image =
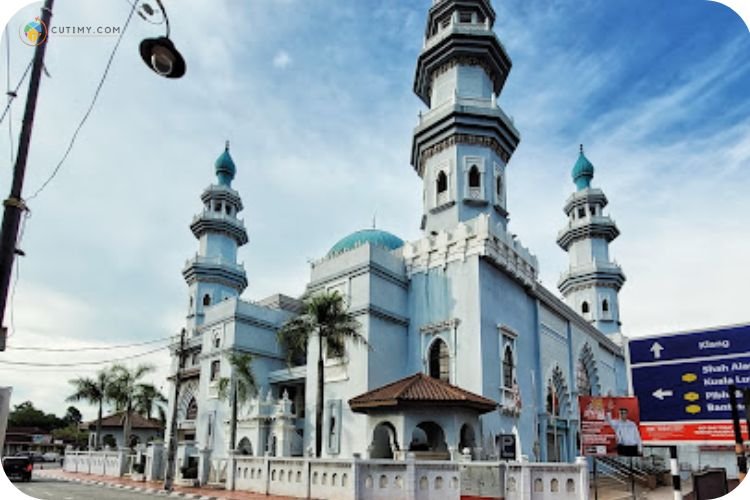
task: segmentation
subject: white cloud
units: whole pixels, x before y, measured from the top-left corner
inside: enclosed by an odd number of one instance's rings
[[[283,50],[279,50],[276,54],[273,59],[273,66],[280,69],[284,69],[288,67],[292,63],[292,59],[288,52]]]

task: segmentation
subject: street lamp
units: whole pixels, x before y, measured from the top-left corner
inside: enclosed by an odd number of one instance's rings
[[[16,245],[21,216],[27,209],[22,193],[35,112],[43,68],[46,43],[37,43],[31,67],[30,81],[14,170],[10,194],[3,202],[4,211],[0,233],[0,353],[6,349],[7,329],[4,325],[5,313],[12,270],[15,256],[24,254]],[[144,40],[140,45],[141,56],[149,67],[159,75],[169,78],[178,78],[184,75],[186,66],[184,60],[169,38],[170,30],[168,17],[161,0],[155,0],[166,23],[166,36]],[[54,0],[45,0],[40,21],[41,26],[46,31],[50,25]],[[149,4],[143,3],[139,15],[146,21],[146,15],[152,15],[155,11]],[[140,0],[135,0],[134,9]]]
[[[180,78],[185,74],[186,66],[185,61],[169,37],[170,33],[170,27],[169,20],[161,0],[155,0],[161,11],[166,24],[166,35],[162,37],[144,39],[140,45],[140,55],[146,65],[156,73],[161,76],[168,78]],[[145,4],[141,7],[146,14],[152,15],[154,11],[149,4]],[[145,17],[141,12],[139,14],[145,19]]]

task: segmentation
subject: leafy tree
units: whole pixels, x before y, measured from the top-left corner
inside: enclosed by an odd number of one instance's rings
[[[257,383],[252,368],[252,362],[253,358],[251,354],[247,353],[232,352],[229,357],[232,374],[231,378],[224,377],[219,380],[219,394],[220,398],[226,400],[231,398],[232,413],[230,421],[230,446],[233,451],[236,447],[236,435],[238,406],[241,406],[255,395],[257,394]]]
[[[158,411],[160,416],[164,414],[164,410],[163,406],[168,402],[166,398],[153,384],[141,384],[138,391],[135,396],[135,411],[149,419],[152,419],[152,414],[155,409]]]
[[[10,412],[8,418],[8,426],[13,427],[37,427],[46,431],[50,431],[56,428],[62,427],[66,424],[55,415],[51,413],[47,413],[35,407],[31,401],[26,401],[15,405],[13,411]]]
[[[346,309],[343,298],[337,291],[312,295],[305,302],[305,312],[301,315],[286,322],[277,333],[279,341],[287,353],[287,361],[290,365],[295,357],[305,350],[311,339],[317,338],[318,349],[315,434],[316,457],[320,457],[322,452],[323,432],[324,370],[323,354],[324,346],[335,352],[343,353],[343,348],[346,341],[350,339],[353,343],[367,345],[366,339],[359,333],[360,324],[356,320]]]
[[[88,443],[88,432],[81,430],[76,424],[53,430],[51,434],[55,440],[61,440],[66,444],[70,444],[77,448],[84,448]]]
[[[140,381],[144,376],[154,371],[156,367],[146,364],[140,365],[132,370],[123,365],[118,364],[113,366],[111,370],[112,380],[107,392],[108,399],[114,403],[117,411],[124,411],[123,432],[123,442],[126,446],[130,443],[131,425],[131,417],[135,410],[138,402],[138,396],[143,393],[145,389],[149,384],[145,384]]]
[[[69,401],[86,401],[93,405],[98,405],[98,412],[96,430],[97,441],[96,448],[100,448],[102,444],[101,431],[101,425],[104,402],[108,400],[108,393],[112,380],[110,374],[105,370],[99,370],[94,378],[82,377],[70,380],[69,383],[74,386],[75,392],[66,399]]]
[[[82,416],[79,410],[74,406],[69,406],[66,411],[66,413],[62,420],[69,426],[76,425],[76,426],[82,422]]]

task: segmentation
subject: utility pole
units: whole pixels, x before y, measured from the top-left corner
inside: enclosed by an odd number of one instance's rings
[[[183,327],[180,334],[180,345],[178,353],[178,368],[175,376],[173,405],[169,433],[169,443],[167,455],[167,462],[165,475],[164,490],[171,491],[173,486],[175,463],[177,431],[177,409],[179,393],[184,365],[184,359],[185,337],[186,331]]]
[[[22,195],[28,153],[44,61],[47,39],[36,45],[32,66],[28,92],[10,194],[4,202],[4,213],[0,235],[0,351],[5,351],[7,329],[4,325],[5,311],[15,254],[19,251],[16,247],[18,233],[21,217],[26,208]],[[41,16],[41,21],[45,30],[45,36],[48,38],[54,0],[45,0]]]

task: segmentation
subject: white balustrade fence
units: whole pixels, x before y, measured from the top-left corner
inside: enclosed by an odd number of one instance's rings
[[[67,451],[64,458],[63,469],[68,472],[72,472],[115,477],[121,477],[124,473],[128,465],[128,457],[126,451],[104,451],[100,452],[80,451]]]

